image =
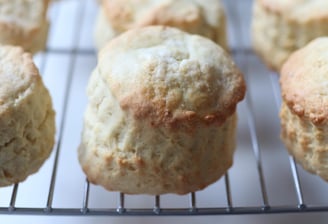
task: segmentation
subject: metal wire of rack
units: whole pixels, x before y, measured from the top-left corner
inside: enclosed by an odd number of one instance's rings
[[[72,35],[61,32],[55,24],[51,29],[50,43],[46,51],[36,56],[37,63],[52,94],[56,96],[54,100],[57,113],[57,139],[54,151],[39,179],[31,181],[31,185],[24,190],[24,186],[30,182],[30,178],[23,183],[12,186],[0,191],[0,214],[54,215],[136,216],[156,216],[175,215],[179,216],[202,215],[222,215],[309,212],[328,211],[328,203],[310,204],[304,199],[302,181],[295,160],[286,153],[283,147],[278,152],[284,156],[284,160],[288,160],[289,168],[287,172],[291,178],[288,195],[292,192],[293,203],[285,202],[274,205],[267,182],[271,182],[268,176],[269,168],[266,168],[266,162],[263,158],[264,149],[261,131],[258,124],[258,102],[267,102],[258,99],[259,95],[253,89],[254,76],[253,71],[255,67],[261,66],[259,61],[250,49],[248,37],[244,38],[249,28],[249,15],[244,16],[245,9],[250,9],[250,1],[238,1],[238,4],[229,4],[229,1],[225,1],[229,24],[229,32],[233,46],[232,54],[238,65],[244,73],[248,86],[248,92],[246,98],[239,109],[241,123],[248,129],[239,130],[239,137],[244,139],[246,134],[251,150],[246,152],[255,164],[251,176],[258,185],[256,203],[239,205],[234,194],[239,187],[235,187],[236,178],[248,171],[231,168],[219,182],[220,186],[215,190],[216,186],[212,187],[212,192],[223,194],[216,201],[220,201],[220,205],[214,206],[199,202],[206,191],[192,193],[187,196],[172,196],[168,198],[179,198],[183,199],[178,207],[165,205],[168,199],[164,196],[139,196],[138,200],[146,200],[148,206],[141,207],[128,205],[128,200],[132,198],[122,193],[108,193],[99,189],[88,182],[83,175],[76,162],[65,161],[66,157],[70,159],[75,156],[81,126],[75,122],[81,122],[82,112],[85,102],[84,89],[88,76],[96,62],[96,55],[91,44],[84,46],[81,40],[85,34],[91,33],[91,26],[83,31],[86,23],[92,24],[90,16],[95,16],[90,11],[90,6],[96,7],[92,0],[69,0],[53,3],[53,8],[51,16],[52,23],[56,23],[57,18],[64,15],[60,12],[68,4],[72,4],[75,13],[65,17],[71,19],[72,28],[65,30]],[[274,104],[270,103],[270,108],[276,115],[280,105],[280,95],[277,75],[269,72],[262,66],[262,71],[269,74],[261,74],[261,80],[266,80],[271,86],[270,90]],[[39,188],[40,194],[46,195],[46,198],[40,197],[40,205],[27,206],[24,202],[31,200],[26,194],[38,195]],[[104,205],[99,206],[93,199],[95,190],[103,197],[110,194],[112,205],[106,204],[109,199],[104,199]],[[60,193],[66,191],[69,186],[75,184],[72,188],[80,197],[72,203],[65,204],[65,199],[69,200],[71,191],[64,195]],[[51,44],[51,40],[55,35],[63,37],[70,36],[65,44]],[[74,170],[74,174],[77,178],[66,177],[65,172],[69,173],[70,169]],[[243,150],[243,145],[238,145],[236,153]],[[17,203],[20,195],[28,198]],[[76,136],[73,144],[70,138],[71,134]],[[79,69],[83,64],[87,64],[87,69]],[[33,194],[30,189],[35,189],[35,182],[38,187]],[[273,132],[276,136],[280,130],[276,128]],[[215,194],[210,193],[209,197],[216,198]],[[62,206],[59,202],[61,199],[65,198]],[[59,70],[62,78],[56,76]],[[84,42],[90,43],[91,37]],[[53,82],[58,84],[51,88]],[[311,176],[309,177],[302,173],[307,178],[316,178]],[[315,180],[324,186],[320,180]],[[242,184],[249,185],[249,181]],[[74,108],[75,115],[71,113]],[[74,117],[79,117],[73,121]],[[64,176],[64,180],[59,178]],[[6,193],[9,197],[5,198]]]

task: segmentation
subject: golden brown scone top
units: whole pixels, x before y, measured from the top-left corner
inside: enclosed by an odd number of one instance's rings
[[[101,77],[106,81],[114,95],[118,100],[123,110],[129,111],[138,119],[150,119],[153,125],[165,124],[176,128],[181,122],[192,123],[201,122],[222,124],[228,116],[235,112],[236,104],[243,99],[245,92],[245,85],[243,77],[230,58],[220,47],[213,42],[203,37],[196,35],[191,35],[174,28],[159,26],[133,29],[113,40],[100,52],[98,69]]]
[[[197,33],[201,30],[207,27],[213,27],[214,30],[221,24],[220,21],[224,12],[222,7],[218,0],[102,0],[102,5],[105,9],[105,13],[113,28],[121,32],[137,27],[153,25],[161,25],[177,27],[183,30],[187,30],[192,33]]]
[[[279,14],[285,19],[293,21],[297,21],[301,23],[305,23],[313,21],[322,21],[320,22],[328,21],[328,0],[256,0],[269,11]]]
[[[0,45],[0,78],[1,82],[0,87],[0,114],[6,111],[7,108],[13,106],[22,98],[24,98],[27,91],[35,85],[36,81],[41,83],[41,79],[39,75],[38,71],[33,62],[32,57],[30,53],[25,53],[21,47],[3,46]]]
[[[280,82],[281,84],[282,96],[291,110],[300,117],[311,120],[315,124],[319,124],[327,122],[328,118],[328,37],[321,37],[323,38],[318,38],[309,43],[308,45],[292,54],[285,64],[283,66],[281,72],[281,78]]]

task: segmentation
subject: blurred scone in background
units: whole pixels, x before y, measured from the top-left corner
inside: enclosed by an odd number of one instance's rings
[[[0,0],[0,44],[5,45],[13,45],[20,46],[26,51],[33,53],[44,50],[46,44],[48,33],[49,26],[49,22],[47,18],[47,13],[49,2],[49,0]]]
[[[187,32],[204,36],[211,39],[225,49],[228,49],[226,33],[226,21],[224,9],[220,0],[102,0],[100,3],[100,9],[96,21],[94,39],[95,37],[95,44],[98,50],[105,46],[107,42],[116,36],[130,29],[140,27],[155,25],[162,25],[175,27]]]
[[[312,40],[321,36],[328,36],[328,1],[326,0],[303,1],[297,0],[254,0],[253,6],[252,31],[251,29],[253,47],[255,51],[262,59],[267,66],[275,71],[279,72],[283,64],[291,53],[304,46]]]

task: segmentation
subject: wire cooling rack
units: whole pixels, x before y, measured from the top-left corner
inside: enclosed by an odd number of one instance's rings
[[[108,192],[100,187],[90,184],[85,178],[78,164],[76,151],[79,144],[83,113],[86,103],[85,88],[90,74],[96,63],[96,55],[94,51],[92,35],[94,20],[97,10],[96,0],[65,0],[53,2],[50,11],[51,27],[47,50],[34,58],[53,97],[54,106],[57,112],[57,139],[53,153],[38,173],[30,177],[24,182],[13,186],[0,189],[0,214],[63,215],[105,215],[116,216],[205,215],[282,213],[328,211],[327,185],[317,177],[302,170],[287,153],[279,138],[279,116],[280,94],[277,75],[267,70],[251,50],[249,34],[251,5],[251,0],[225,1],[228,20],[229,39],[234,59],[245,75],[248,91],[246,98],[238,108],[239,117],[236,154],[233,166],[221,180],[202,191],[183,196],[172,195],[154,196],[131,196],[116,192]]]

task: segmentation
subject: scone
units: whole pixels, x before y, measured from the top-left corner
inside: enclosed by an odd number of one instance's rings
[[[328,36],[328,0],[255,0],[253,7],[252,32],[252,40],[254,49],[267,65],[267,66],[276,71],[280,71],[282,65],[292,52],[304,46],[309,42],[314,39],[321,36]]]
[[[25,51],[28,51],[32,53],[35,53],[44,49],[46,45],[47,36],[48,34],[49,22],[46,17],[49,0],[0,0],[0,44],[7,45],[15,45],[23,47]]]
[[[225,13],[220,1],[221,0],[102,0],[100,9],[96,23],[95,34],[95,44],[98,49],[104,47],[106,43],[114,37],[129,29],[153,25],[162,25],[175,27],[187,32],[204,36],[211,39],[222,46],[224,49],[228,49],[226,37],[226,28]]]
[[[31,174],[36,172],[48,157],[52,150],[54,143],[55,128],[54,113],[50,96],[44,85],[37,69],[34,64],[30,53],[24,53],[22,47],[4,46],[0,46],[0,186],[5,186],[25,180]]]
[[[328,181],[328,143],[327,139],[328,133],[328,44],[328,37],[316,39],[301,49],[292,54],[282,68],[281,77],[281,88],[283,101],[281,111],[281,127],[282,131],[281,136],[288,150],[303,167],[307,170],[318,175]]]
[[[196,35],[192,35],[175,28],[159,26],[149,26],[128,31],[111,41],[99,54],[99,61],[90,78],[87,90],[88,102],[85,114],[82,140],[79,150],[79,161],[90,182],[104,186],[108,190],[119,191],[130,194],[148,194],[155,195],[167,193],[183,194],[202,189],[220,178],[232,164],[235,147],[236,105],[245,95],[245,85],[243,77],[225,51],[209,39]]]

